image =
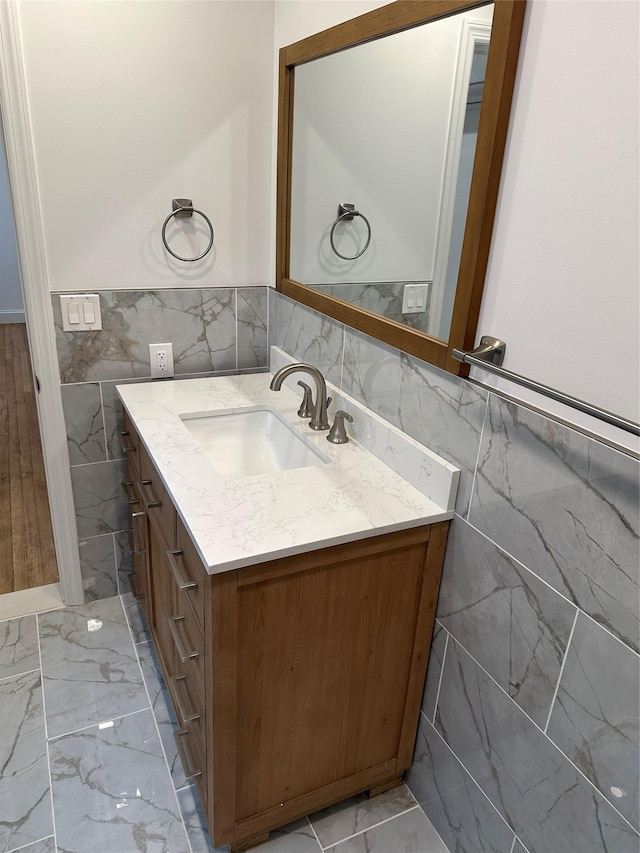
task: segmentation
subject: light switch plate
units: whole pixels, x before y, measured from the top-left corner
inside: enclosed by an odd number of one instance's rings
[[[63,331],[80,331],[101,330],[102,328],[99,294],[71,294],[69,295],[60,295],[60,300]]]
[[[403,288],[402,314],[422,313],[426,311],[428,298],[429,289],[431,282],[420,282],[422,283],[405,284]]]

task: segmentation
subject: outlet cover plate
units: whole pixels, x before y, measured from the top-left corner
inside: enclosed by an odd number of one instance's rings
[[[149,344],[149,358],[150,362],[151,378],[170,378],[174,376],[173,347],[171,342],[166,343]]]

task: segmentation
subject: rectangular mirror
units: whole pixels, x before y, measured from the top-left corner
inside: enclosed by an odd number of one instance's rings
[[[524,0],[502,0],[498,4],[432,0],[393,3],[280,50],[277,249],[277,287],[281,292],[368,334],[457,374],[466,368],[450,356],[452,348],[473,348],[492,230],[524,12]]]

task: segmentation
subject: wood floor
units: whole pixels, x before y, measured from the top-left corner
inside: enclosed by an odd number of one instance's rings
[[[59,580],[54,544],[36,404],[25,324],[0,324],[0,594],[54,583]]]

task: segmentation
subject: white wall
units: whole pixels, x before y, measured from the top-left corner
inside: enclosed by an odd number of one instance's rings
[[[1,123],[0,124],[0,323],[24,322],[24,311],[14,227],[13,214],[7,174],[5,149]]]
[[[43,219],[50,290],[265,284],[271,279],[271,180],[273,41],[274,6],[269,2],[130,0],[97,0],[82,2],[32,0],[18,5]],[[194,265],[175,261],[163,250],[159,231],[175,197],[188,197],[212,219],[216,234],[215,251]],[[168,229],[171,247],[179,254],[197,253],[206,246],[204,232],[184,243],[178,226]]]
[[[499,205],[478,333],[502,337],[508,344],[505,367],[629,418],[639,420],[639,381],[638,158],[639,103],[638,4],[624,0],[593,1],[533,0],[528,7]]]
[[[639,410],[638,137],[639,122],[638,61],[638,4],[619,0],[529,0],[502,183],[478,335],[491,334],[507,341],[506,368],[637,421]],[[276,2],[276,47],[337,23],[334,9],[352,4]],[[613,438],[635,446],[636,442],[615,430],[518,387],[482,377],[521,398]],[[309,5],[315,9],[314,17],[304,15]],[[352,14],[365,12],[364,4]]]

